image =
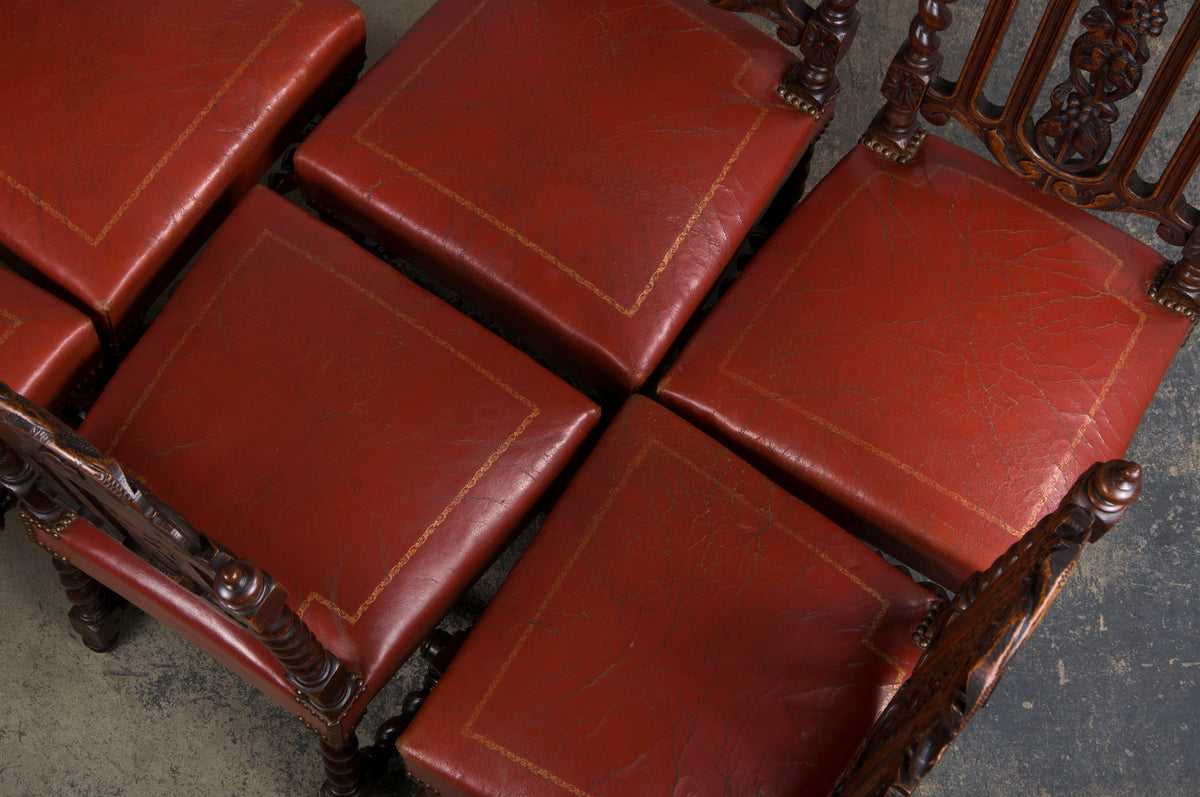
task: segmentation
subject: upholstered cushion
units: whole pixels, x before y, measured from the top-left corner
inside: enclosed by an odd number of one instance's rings
[[[12,32],[0,53],[0,204],[0,245],[24,267],[89,311],[103,336],[111,336],[171,274],[219,215],[263,175],[286,141],[360,64],[365,29],[361,11],[345,0],[136,0],[119,4],[43,0],[4,4],[0,12],[0,29]]]
[[[650,400],[634,396],[566,491],[399,744],[411,774],[445,794],[826,794],[884,703],[909,672],[919,652],[909,636],[932,596],[849,535],[757,474],[723,448]]]
[[[304,192],[338,217],[413,260],[525,338],[606,388],[631,389],[645,380],[820,127],[811,117],[786,105],[773,92],[793,57],[739,17],[692,0],[610,0],[582,5],[560,0],[441,0],[417,23],[318,127],[297,153],[296,168]]]
[[[1164,258],[1086,212],[1040,193],[995,165],[933,137],[913,163],[898,167],[859,147],[838,164],[764,248],[704,325],[658,389],[664,401],[769,467],[837,500],[880,530],[871,538],[931,576],[952,584],[986,566],[1060,499],[1064,491],[1091,462],[1122,455],[1189,325],[1147,299],[1145,288]]]
[[[273,575],[290,591],[289,604],[304,617],[320,641],[366,680],[368,700],[486,566],[581,442],[598,415],[592,404],[530,360],[298,208],[263,188],[255,188],[219,231],[171,300],[114,377],[79,431],[203,531]],[[279,665],[260,645],[99,532],[79,521],[58,540],[44,540],[83,569],[174,627],[303,718]],[[357,702],[347,722],[354,723],[366,699]]]
[[[86,316],[9,271],[0,267],[0,381],[39,404],[52,407],[62,399],[86,370],[99,363],[99,342],[91,323]]]

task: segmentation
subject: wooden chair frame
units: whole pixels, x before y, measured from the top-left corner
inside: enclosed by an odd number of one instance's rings
[[[918,113],[939,126],[955,118],[978,136],[1001,165],[1045,192],[1087,209],[1133,212],[1156,220],[1161,239],[1182,249],[1181,260],[1163,269],[1149,289],[1155,301],[1195,322],[1200,316],[1200,210],[1184,194],[1200,160],[1200,110],[1195,116],[1158,180],[1149,181],[1138,173],[1138,162],[1200,48],[1200,4],[1192,3],[1115,147],[1112,132],[1120,114],[1116,103],[1133,95],[1140,88],[1151,41],[1163,32],[1167,14],[1165,0],[1100,0],[1080,18],[1085,31],[1074,40],[1070,54],[1070,76],[1052,89],[1049,108],[1034,119],[1039,89],[1046,82],[1061,40],[1068,34],[1079,0],[1050,0],[1005,104],[999,105],[985,97],[984,85],[1017,4],[1014,0],[990,0],[957,79],[950,80],[938,74],[942,61],[939,33],[951,24],[950,0],[922,0],[906,42],[890,65],[881,90],[887,101],[863,137],[864,144],[884,156],[902,163],[912,159],[925,135],[919,124]]]
[[[253,635],[278,660],[295,690],[295,697],[324,731],[319,734],[327,779],[321,790],[326,797],[355,796],[386,767],[387,760],[395,755],[394,741],[409,718],[391,720],[380,727],[375,745],[360,751],[353,726],[344,722],[348,711],[364,692],[364,682],[315,638],[304,621],[286,605],[287,590],[267,573],[190,525],[186,520],[52,414],[0,383],[0,487],[18,496],[21,513],[31,540],[38,542],[36,531],[56,538],[80,518],[124,544],[184,588],[206,600],[218,612]],[[103,652],[115,643],[121,598],[55,553],[54,564],[72,605],[70,621],[90,649]]]
[[[1094,465],[1080,477],[1057,508],[986,570],[973,575],[952,599],[935,605],[914,633],[914,640],[926,649],[911,676],[879,716],[856,756],[833,790],[831,797],[898,797],[910,795],[973,716],[986,703],[1013,657],[1036,627],[1074,569],[1086,546],[1102,537],[1119,520],[1141,491],[1141,468],[1135,463],[1117,460]]]

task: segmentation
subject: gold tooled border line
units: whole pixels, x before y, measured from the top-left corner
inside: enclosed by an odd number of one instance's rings
[[[579,560],[620,493],[653,449],[671,456],[681,464],[712,484],[714,490],[725,493],[731,501],[769,519],[773,528],[800,543],[812,553],[843,575],[881,605],[860,643],[873,655],[885,661],[898,674],[891,690],[896,691],[909,673],[896,657],[885,654],[874,643],[872,638],[890,607],[890,602],[812,542],[775,520],[764,507],[752,503],[739,492],[712,475],[680,453],[655,438],[647,438],[613,486],[533,615],[524,622],[524,631],[507,656],[481,698],[460,730],[461,734],[522,768],[579,797],[590,797],[589,793],[478,731],[474,726],[534,630],[538,629],[540,619]]]
[[[8,339],[24,323],[23,319],[1,308],[0,309],[0,317],[1,317],[11,322],[11,326],[0,334],[0,345],[3,345]]]
[[[746,61],[731,81],[734,90],[760,109],[757,116],[665,254],[632,304],[623,304],[530,238],[478,205],[367,138],[366,133],[388,107],[450,42],[463,31],[491,0],[482,0],[428,55],[370,115],[354,134],[354,141],[402,170],[465,209],[473,213],[539,256],[555,268],[626,317],[633,317],[643,306],[684,241],[688,237],[753,137],[772,110],[793,110],[756,99],[740,83],[755,61],[746,50],[690,11],[670,2],[673,7],[725,41],[729,46],[743,55]]]
[[[314,590],[307,595],[298,608],[297,614],[302,616],[313,603],[322,604],[351,626],[357,623],[404,567],[430,538],[491,468],[541,413],[541,409],[532,401],[428,328],[336,269],[330,262],[290,242],[268,229],[263,229],[222,280],[164,359],[108,445],[105,452],[112,453],[182,348],[208,315],[224,291],[262,242],[268,239],[281,245],[336,277],[367,298],[384,308],[492,382],[526,408],[529,412],[500,445],[496,448],[397,562],[393,563],[384,577],[354,611],[343,609],[337,602]]]
[[[1015,537],[1022,536],[1043,513],[1050,499],[1050,485],[1043,485],[1042,495],[1020,527],[1011,524],[898,457],[847,430],[825,417],[811,411],[732,369],[728,363],[753,329],[763,318],[772,302],[792,279],[809,254],[835,221],[843,216],[847,208],[876,180],[887,178],[915,186],[920,184],[896,172],[877,172],[852,192],[840,206],[830,213],[825,223],[817,230],[761,305],[760,309],[735,338],[718,365],[718,371],[726,377],[797,413],[813,424],[821,427],[882,460],[953,501],[988,523]],[[970,182],[979,184],[1037,212],[1081,240],[1088,242],[1112,261],[1113,267],[1097,295],[1114,298],[1138,316],[1138,323],[1087,413],[1087,419],[1080,424],[1058,466],[1062,472],[1075,456],[1075,451],[1086,432],[1094,422],[1096,413],[1105,400],[1140,337],[1148,318],[1147,314],[1131,302],[1128,297],[1113,290],[1110,284],[1123,265],[1113,252],[1090,236],[1033,204],[975,175],[957,168],[936,164],[927,171],[925,180],[930,181],[938,172],[946,171],[958,174]]]
[[[34,191],[0,168],[0,179],[91,246],[96,248],[102,242],[144,191],[202,123],[215,106],[227,93],[260,54],[279,34],[303,6],[304,0],[290,0],[292,7],[258,43],[250,53],[221,85],[216,92],[171,145],[97,233],[91,234],[69,218],[66,214],[43,199]]]

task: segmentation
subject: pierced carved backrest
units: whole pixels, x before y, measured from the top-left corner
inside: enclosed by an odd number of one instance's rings
[[[1027,47],[1005,97],[989,96],[986,86],[1002,54],[1018,36],[1005,37],[1016,17],[1019,0],[990,0],[957,76],[943,75],[940,33],[952,25],[951,0],[921,0],[907,40],[891,64],[881,89],[887,101],[864,137],[864,144],[901,163],[913,157],[924,135],[918,123],[918,113],[939,126],[952,118],[969,128],[1007,170],[1070,203],[1092,209],[1133,212],[1156,220],[1160,236],[1173,246],[1185,246],[1184,260],[1200,264],[1200,236],[1194,235],[1200,212],[1184,194],[1200,160],[1200,109],[1184,108],[1192,120],[1157,176],[1138,170],[1146,151],[1163,146],[1155,136],[1200,47],[1200,3],[1167,3],[1163,0],[1044,0],[1036,33],[1019,45]],[[1194,318],[1200,293],[1200,273],[1193,267],[1166,277],[1168,287],[1159,301]],[[1177,33],[1163,41],[1168,14],[1180,15]],[[1055,61],[1061,49],[1066,55],[1064,66]]]
[[[305,624],[285,604],[287,593],[281,585],[250,562],[240,559],[199,531],[142,485],[127,475],[113,458],[106,456],[53,415],[0,382],[0,487],[17,495],[30,530],[58,536],[78,517],[115,538],[183,587],[209,600],[217,609],[255,635],[279,661],[296,687],[298,697],[324,722],[332,738],[341,733],[340,716],[362,691],[361,681],[315,639]]]
[[[1115,461],[1094,465],[1079,479],[1057,509],[1017,542],[987,570],[973,575],[953,599],[938,606],[913,636],[927,648],[912,674],[880,715],[852,764],[847,769],[832,793],[838,797],[898,797],[910,794],[978,709],[984,706],[1009,662],[1039,622],[1072,572],[1085,546],[1107,533],[1141,491],[1141,469],[1134,463]]]
[[[117,462],[96,449],[55,416],[0,383],[0,442],[6,449],[0,479],[22,498],[24,512],[38,528],[53,534],[61,533],[77,515],[136,551],[173,576],[175,580],[198,594],[211,594],[216,570],[236,557],[210,541],[135,480],[127,476]]]

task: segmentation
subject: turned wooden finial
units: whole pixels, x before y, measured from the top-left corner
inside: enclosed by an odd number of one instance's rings
[[[264,600],[267,592],[268,584],[261,570],[245,560],[237,559],[226,564],[219,569],[214,580],[214,588],[221,601],[239,614],[250,611]]]
[[[1063,501],[1063,505],[1072,504],[1088,510],[1094,515],[1097,522],[1092,523],[1090,541],[1094,542],[1115,525],[1140,493],[1142,485],[1142,470],[1138,463],[1121,460],[1113,460],[1094,465],[1076,484]]]

